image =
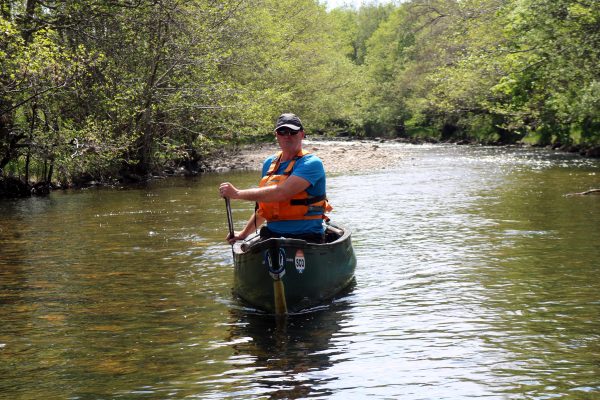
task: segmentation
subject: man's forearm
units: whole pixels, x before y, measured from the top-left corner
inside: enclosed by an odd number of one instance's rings
[[[245,237],[246,237],[256,230],[265,222],[264,218],[260,216],[255,212],[250,218],[247,223],[246,225],[240,234],[240,236]]]
[[[287,199],[287,195],[280,190],[276,185],[263,187],[238,190],[236,198],[238,199],[259,202],[274,202],[283,201]]]

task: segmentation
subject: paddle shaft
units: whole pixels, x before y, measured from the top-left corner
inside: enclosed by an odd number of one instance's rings
[[[235,236],[234,231],[233,221],[231,209],[230,199],[228,197],[224,197],[225,201],[227,214],[228,225],[229,233],[229,238],[233,238]],[[231,246],[232,252],[232,256],[234,256],[233,243]]]
[[[228,226],[229,232],[229,237],[232,238],[234,237],[234,231],[232,215],[231,208],[230,199],[226,197],[224,199],[225,201],[227,213]]]

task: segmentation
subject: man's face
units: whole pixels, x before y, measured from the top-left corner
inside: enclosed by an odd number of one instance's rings
[[[276,136],[279,144],[282,150],[295,150],[300,146],[301,142],[304,137],[304,130],[295,131],[288,128],[283,127],[275,131]]]

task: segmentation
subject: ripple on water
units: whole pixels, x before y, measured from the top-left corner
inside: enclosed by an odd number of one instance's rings
[[[600,327],[599,264],[600,225],[597,198],[566,198],[562,195],[597,185],[599,162],[532,149],[508,149],[479,147],[390,145],[407,156],[398,165],[379,172],[329,177],[328,194],[334,205],[333,221],[351,228],[358,263],[354,285],[333,302],[280,323],[237,302],[232,295],[231,248],[222,241],[227,229],[223,203],[213,189],[224,178],[242,186],[256,185],[256,173],[241,173],[162,182],[139,190],[57,193],[49,198],[0,205],[0,347],[1,391],[12,398],[68,397],[249,398],[400,398],[405,399],[508,398],[594,398],[598,393]],[[237,225],[243,224],[253,206],[233,202]]]

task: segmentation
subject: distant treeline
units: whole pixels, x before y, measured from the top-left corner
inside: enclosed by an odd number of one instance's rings
[[[130,175],[143,176],[168,169],[201,170],[203,157],[219,146],[266,138],[280,112],[294,112],[302,118],[309,134],[473,140],[486,143],[597,144],[600,140],[600,2],[593,0],[417,0],[385,5],[363,5],[359,10],[345,8],[329,11],[317,0],[0,0],[0,178],[68,185],[86,180],[109,181]]]

